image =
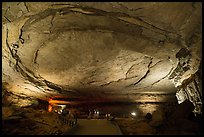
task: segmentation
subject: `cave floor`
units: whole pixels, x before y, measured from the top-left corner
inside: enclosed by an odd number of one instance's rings
[[[7,135],[202,135],[202,126],[201,119],[189,119],[179,118],[179,119],[175,117],[177,123],[172,123],[172,120],[158,119],[160,116],[159,112],[157,115],[153,115],[153,120],[148,121],[142,117],[129,118],[123,118],[117,117],[112,121],[105,119],[87,119],[87,117],[81,118],[78,117],[77,124],[72,128],[65,124],[59,119],[59,115],[56,113],[51,113],[46,110],[42,109],[30,108],[20,108],[14,109],[13,114],[7,115],[12,112],[10,107],[8,107],[7,110],[4,107],[3,110],[7,117],[2,117],[2,134]]]
[[[78,122],[78,126],[77,126],[72,130],[64,134],[73,135],[122,135],[122,131],[121,133],[120,129],[117,124],[112,122],[105,119],[79,119]]]

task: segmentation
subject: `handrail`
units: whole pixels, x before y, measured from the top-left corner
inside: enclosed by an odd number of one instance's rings
[[[71,118],[67,119],[67,118],[61,115],[59,115],[59,119],[63,122],[62,123],[67,125],[71,127],[72,127],[77,124],[77,119],[76,117],[73,121],[73,117],[71,120]]]

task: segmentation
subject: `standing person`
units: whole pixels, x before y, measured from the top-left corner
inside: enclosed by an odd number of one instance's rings
[[[64,108],[62,111],[62,116],[66,116],[67,114],[67,112]]]
[[[96,111],[96,118],[99,119],[99,111]]]
[[[76,112],[74,116],[75,120],[75,124],[77,124],[77,116]]]
[[[91,119],[92,115],[92,113],[89,109],[89,112],[88,119]]]
[[[108,120],[108,112],[106,115],[106,119]]]
[[[109,120],[111,115],[110,114],[109,112],[107,115],[107,119]]]

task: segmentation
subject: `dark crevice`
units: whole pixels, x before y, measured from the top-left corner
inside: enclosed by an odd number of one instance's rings
[[[23,43],[24,45],[24,39],[22,38],[23,30],[22,31],[23,26],[20,30],[19,39],[22,45]]]
[[[14,56],[12,51],[9,45],[8,40],[8,35],[9,31],[7,27],[6,32],[6,43],[7,47],[9,50],[13,58],[14,58]]]
[[[3,17],[9,22],[11,22],[10,18],[9,20],[6,16]]]
[[[33,60],[34,64],[38,64],[37,61],[37,60],[39,49],[35,52],[34,57],[34,62]]]
[[[23,2],[25,7],[26,7],[27,12],[31,12],[30,11],[26,3],[27,2]]]

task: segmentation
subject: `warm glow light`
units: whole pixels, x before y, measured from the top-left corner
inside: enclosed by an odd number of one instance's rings
[[[48,107],[48,111],[51,112],[52,110],[52,106],[50,104]]]
[[[70,102],[68,101],[56,100],[51,100],[53,99],[49,100],[49,103],[52,104],[70,104]]]
[[[136,113],[134,112],[131,113],[132,116],[136,116]]]

